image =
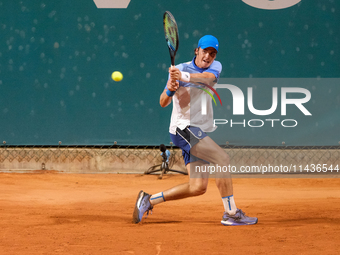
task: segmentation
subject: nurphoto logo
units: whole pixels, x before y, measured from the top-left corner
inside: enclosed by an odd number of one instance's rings
[[[241,89],[237,86],[229,84],[216,84],[216,89],[226,89],[231,92],[233,104],[232,111],[233,109],[233,116],[240,115],[245,115],[245,105],[247,105],[249,112],[257,116],[268,116],[280,109],[280,116],[287,116],[287,105],[293,105],[306,116],[312,116],[311,112],[303,105],[311,100],[311,92],[307,89],[299,87],[281,87],[280,90],[281,97],[278,96],[278,87],[272,87],[271,107],[268,109],[255,109],[253,102],[253,87],[247,87],[247,95],[246,100],[244,94]],[[286,127],[295,127],[298,125],[298,121],[294,119],[277,119],[265,118],[264,120],[256,118],[257,119],[251,119],[247,121],[245,119],[241,122],[237,122],[232,120],[220,119],[214,119],[214,126],[221,125],[230,124],[231,127],[238,125],[253,127],[262,127],[267,123],[274,127],[277,122],[281,123],[281,126]],[[207,105],[206,94],[201,94],[201,115],[207,115]],[[288,98],[286,94],[295,95],[299,98]]]

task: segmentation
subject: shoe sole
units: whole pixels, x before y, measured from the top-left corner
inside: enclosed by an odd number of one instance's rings
[[[140,191],[137,197],[134,210],[133,215],[133,223],[137,224],[138,223],[142,220],[139,217],[139,212],[137,204],[138,204],[139,199],[143,197],[144,193],[143,191]]]
[[[240,226],[249,225],[253,225],[258,223],[258,220],[254,221],[256,222],[251,223],[247,223],[243,222],[244,223],[238,223],[225,221],[221,221],[221,224],[225,226]]]

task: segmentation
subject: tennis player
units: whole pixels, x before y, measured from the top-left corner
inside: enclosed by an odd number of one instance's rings
[[[169,131],[173,143],[181,149],[187,170],[190,178],[188,182],[174,187],[159,193],[151,195],[143,191],[139,192],[135,206],[133,217],[134,224],[140,222],[144,214],[149,212],[156,205],[168,201],[175,200],[202,195],[206,192],[208,184],[209,172],[205,171],[197,171],[197,169],[208,169],[210,163],[220,166],[229,166],[229,157],[222,148],[213,141],[206,133],[214,131],[216,127],[213,124],[213,111],[211,97],[207,97],[207,108],[205,116],[201,112],[201,96],[204,91],[193,86],[192,82],[203,82],[207,84],[215,84],[219,77],[222,69],[221,63],[215,60],[219,47],[218,39],[211,35],[205,35],[198,41],[198,48],[195,49],[195,56],[192,61],[169,68],[169,78],[163,92],[160,97],[160,105],[165,108],[173,101],[173,107]],[[220,193],[224,207],[224,212],[221,223],[224,225],[249,225],[256,224],[258,219],[254,217],[248,217],[242,210],[238,209],[235,203],[231,176],[229,171],[228,172],[216,173],[216,184]]]

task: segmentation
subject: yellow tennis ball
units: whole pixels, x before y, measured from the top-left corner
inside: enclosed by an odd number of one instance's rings
[[[123,78],[123,76],[121,72],[117,71],[113,72],[111,76],[114,81],[118,82],[122,80]]]

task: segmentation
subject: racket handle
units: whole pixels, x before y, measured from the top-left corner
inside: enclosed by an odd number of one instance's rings
[[[175,57],[171,55],[171,65],[174,66],[175,66]]]

